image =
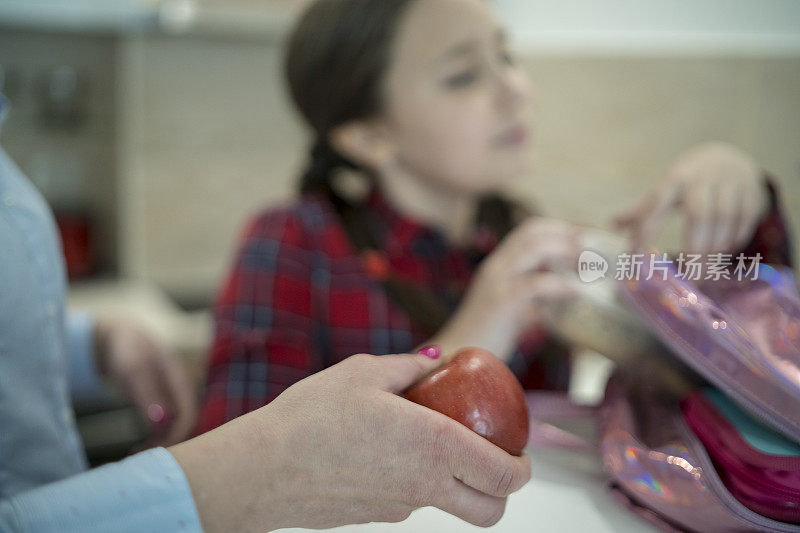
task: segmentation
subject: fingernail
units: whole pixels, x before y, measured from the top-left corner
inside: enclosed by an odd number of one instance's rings
[[[427,357],[431,359],[438,359],[441,354],[441,348],[437,345],[429,345],[419,349],[418,353]]]
[[[152,403],[147,408],[147,416],[149,420],[155,424],[159,424],[165,419],[166,415],[166,411],[162,405],[157,403]]]

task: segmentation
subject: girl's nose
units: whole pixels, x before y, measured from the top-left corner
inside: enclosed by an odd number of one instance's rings
[[[497,96],[499,106],[503,109],[517,110],[530,104],[530,88],[526,78],[518,67],[513,66],[503,65],[496,70],[497,78]]]

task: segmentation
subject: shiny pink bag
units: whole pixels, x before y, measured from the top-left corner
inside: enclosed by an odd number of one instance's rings
[[[679,278],[674,271],[649,277],[650,265],[645,264],[639,280],[621,283],[621,294],[676,358],[721,391],[751,415],[793,441],[800,442],[800,298],[790,270],[761,265],[757,279],[720,280],[695,284]],[[626,502],[665,528],[704,532],[763,531],[800,532],[800,525],[767,517],[763,513],[786,520],[798,518],[790,486],[784,498],[776,486],[759,485],[754,477],[738,487],[750,496],[735,498],[721,478],[699,436],[689,427],[676,398],[659,389],[647,376],[637,375],[635,368],[623,369],[610,379],[601,411],[600,449],[605,467],[612,479],[612,486]],[[717,460],[722,448],[714,448]],[[715,466],[725,468],[732,465],[719,463]],[[701,424],[697,429],[709,429]]]
[[[792,478],[785,482],[788,493],[746,478],[735,498],[720,476],[712,458],[680,408],[680,399],[640,366],[631,363],[618,368],[607,384],[604,400],[597,408],[572,406],[564,396],[530,393],[531,445],[554,445],[577,449],[591,446],[548,423],[548,419],[576,416],[596,416],[599,421],[598,446],[611,489],[618,500],[665,531],[728,532],[761,531],[800,532],[800,524],[785,521],[794,519]],[[761,265],[756,279],[712,281],[695,284],[679,278],[674,270],[649,276],[652,266],[645,262],[638,280],[619,283],[619,293],[667,349],[667,357],[702,380],[715,386],[753,417],[795,442],[800,444],[800,297],[790,270]],[[698,430],[709,429],[701,416]],[[718,461],[720,449],[713,448]]]

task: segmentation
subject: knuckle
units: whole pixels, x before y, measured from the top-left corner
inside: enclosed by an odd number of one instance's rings
[[[349,366],[360,368],[365,367],[371,364],[374,358],[375,357],[369,354],[362,353],[360,354],[356,354],[349,357],[345,360],[346,364]]]
[[[503,497],[508,496],[511,492],[512,488],[517,480],[514,470],[512,468],[506,467],[502,472],[499,477],[496,484],[495,495]]]
[[[453,453],[453,438],[449,420],[442,417],[429,416],[425,423],[428,428],[425,432],[422,460],[428,466],[422,470],[424,478],[428,480],[431,485],[443,485],[445,478],[449,479],[453,474],[450,470],[452,462],[450,458]],[[439,474],[443,474],[441,479],[435,478]]]
[[[430,369],[425,365],[421,359],[415,357],[408,359],[409,364],[413,366],[416,374],[426,374],[430,372]]]
[[[503,499],[489,509],[484,516],[479,518],[475,525],[482,527],[489,527],[498,523],[505,513],[505,499]]]
[[[370,375],[375,356],[367,354],[357,354],[348,357],[338,364],[339,370],[338,372],[340,376],[341,382],[344,386],[355,386],[362,382],[365,377]]]
[[[430,427],[430,437],[431,441],[429,445],[434,458],[439,459],[447,453],[452,436],[452,429],[449,423],[449,420],[438,416],[435,417],[431,416],[429,421]]]

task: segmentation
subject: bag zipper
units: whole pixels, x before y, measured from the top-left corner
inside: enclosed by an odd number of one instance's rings
[[[734,497],[727,489],[717,473],[709,456],[699,439],[686,424],[681,411],[677,410],[672,416],[672,421],[678,430],[681,437],[703,473],[705,484],[712,492],[714,496],[724,504],[734,516],[751,527],[757,527],[760,531],[786,533],[800,533],[800,526],[774,520],[763,516],[747,508]]]

